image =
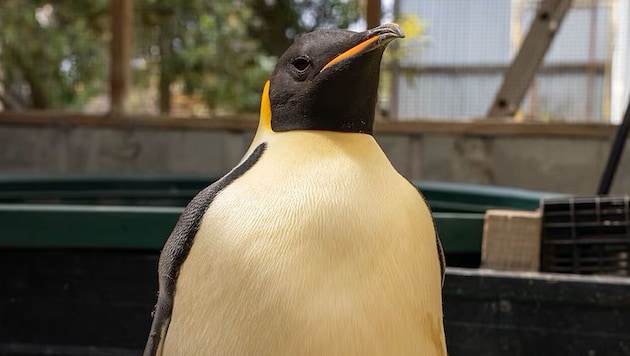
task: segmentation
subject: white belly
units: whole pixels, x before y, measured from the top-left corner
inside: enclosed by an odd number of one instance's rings
[[[193,246],[178,279],[173,314],[164,347],[165,354],[182,355],[212,354],[217,355],[389,355],[400,354],[433,355],[445,354],[442,317],[440,270],[433,224],[428,209],[413,187],[393,169],[371,137],[367,135],[312,132],[291,132],[275,135],[269,139],[267,150],[253,168],[219,193],[205,214]],[[300,153],[300,147],[310,149]]]

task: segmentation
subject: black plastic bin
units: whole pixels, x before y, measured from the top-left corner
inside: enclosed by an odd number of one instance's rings
[[[615,196],[574,197],[543,199],[542,204],[543,214],[542,227],[541,270],[551,272],[589,274],[603,274],[626,275],[630,274],[630,195]]]

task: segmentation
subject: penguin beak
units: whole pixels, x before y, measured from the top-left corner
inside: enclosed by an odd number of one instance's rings
[[[348,58],[353,57],[359,54],[368,52],[385,46],[396,39],[405,37],[404,33],[399,25],[391,23],[393,24],[385,24],[366,31],[362,33],[362,41],[335,57],[322,67],[320,73],[329,67]]]
[[[378,46],[383,46],[398,38],[404,38],[405,35],[401,27],[397,24],[392,23],[390,24],[386,24],[379,26],[367,31],[366,32],[367,37],[370,38],[377,36],[379,41]]]

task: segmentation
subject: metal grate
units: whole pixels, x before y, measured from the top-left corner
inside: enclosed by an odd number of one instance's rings
[[[542,220],[541,271],[552,272],[588,274],[603,274],[630,275],[630,195],[622,196],[604,196],[542,199],[543,216]]]

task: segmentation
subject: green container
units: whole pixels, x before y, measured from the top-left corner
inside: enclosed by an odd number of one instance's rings
[[[134,176],[126,177],[0,177],[0,247],[85,248],[159,249],[171,231],[183,207],[195,194],[217,178],[206,177],[152,176]],[[487,208],[537,209],[541,198],[558,195],[510,188],[452,183],[414,181],[426,197],[434,213],[437,228],[447,253],[480,253],[484,214]]]
[[[563,196],[560,194],[486,185],[423,181],[414,181],[414,184],[421,189],[425,197],[430,203],[432,210],[436,212],[479,213],[484,214],[487,209],[494,209],[498,208],[528,210],[534,210],[538,209],[541,199],[545,198]]]

